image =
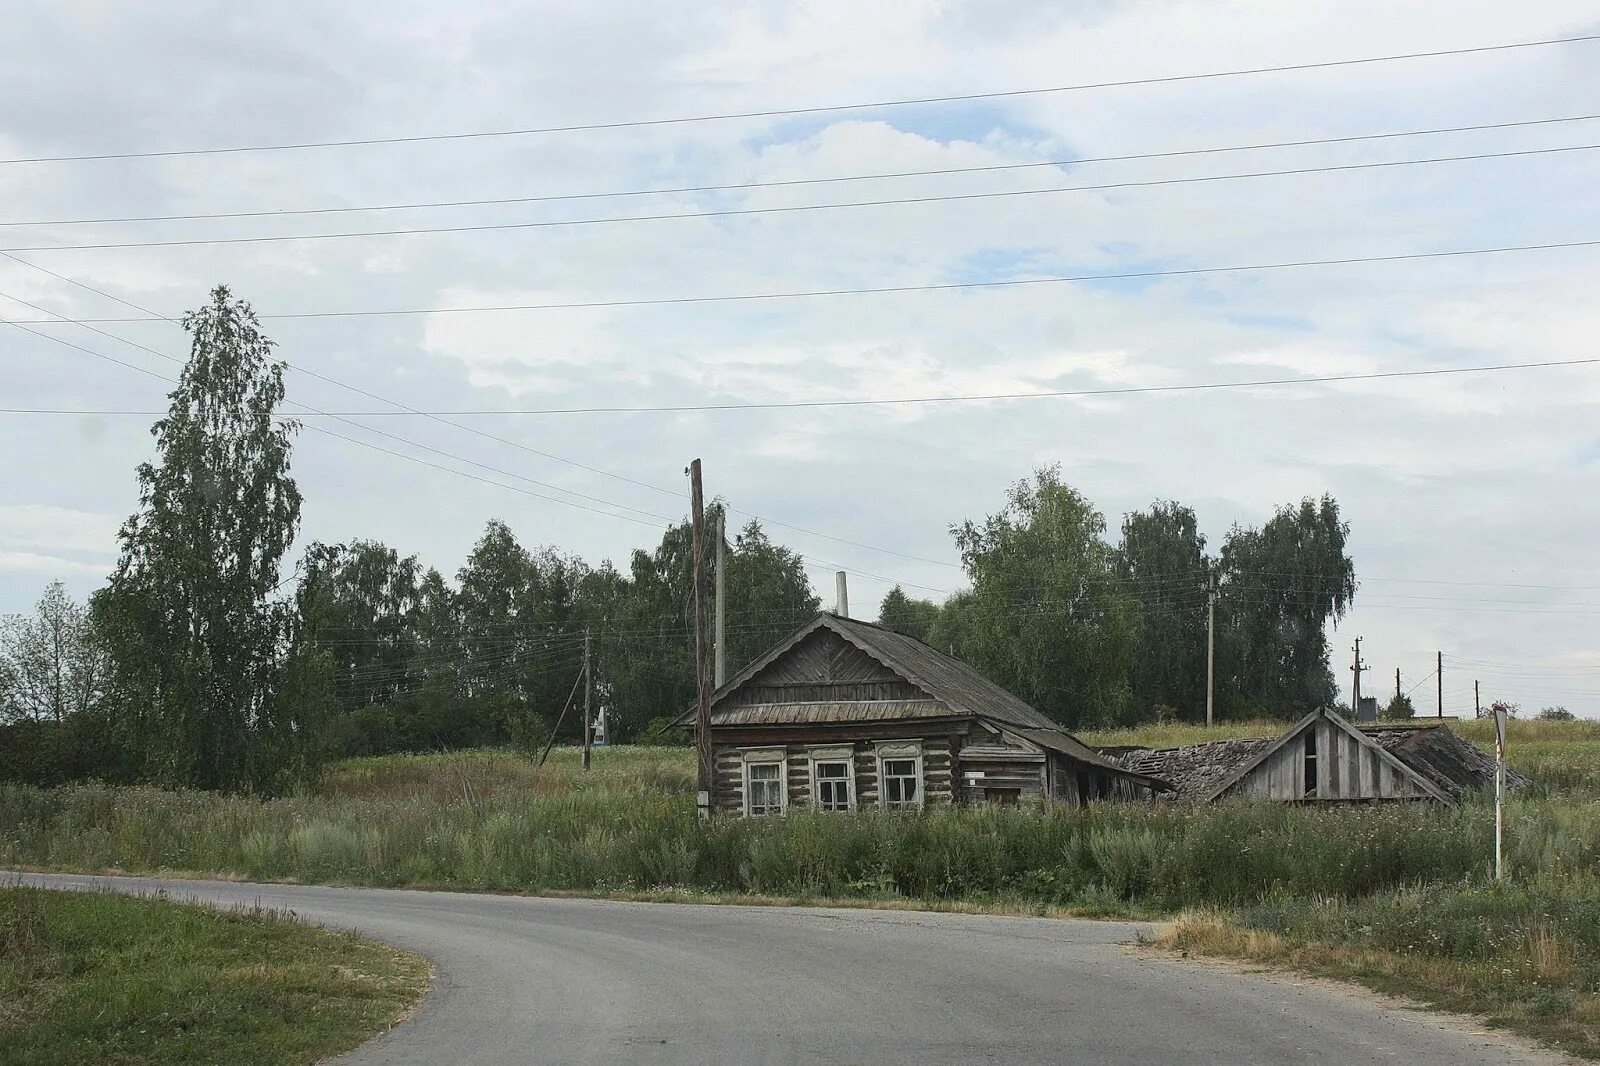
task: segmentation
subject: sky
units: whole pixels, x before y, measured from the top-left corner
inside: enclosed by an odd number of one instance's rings
[[[500,137],[184,156],[0,164],[0,319],[0,352],[0,407],[102,413],[0,415],[0,612],[26,611],[52,579],[86,596],[114,565],[117,526],[138,505],[134,466],[154,454],[148,427],[170,385],[62,342],[169,376],[188,341],[171,321],[69,325],[69,319],[179,316],[223,282],[256,307],[292,370],[289,399],[350,420],[313,417],[299,439],[293,468],[306,497],[301,541],[379,539],[452,575],[489,518],[505,519],[523,542],[621,562],[686,512],[684,466],[702,457],[707,490],[805,556],[826,601],[835,568],[849,569],[853,613],[869,617],[891,582],[937,600],[965,582],[948,527],[1000,509],[1006,486],[1048,463],[1098,505],[1113,537],[1125,513],[1171,498],[1194,507],[1210,546],[1304,497],[1332,494],[1346,519],[1360,587],[1352,613],[1331,632],[1336,676],[1348,692],[1350,643],[1362,636],[1367,692],[1392,693],[1394,670],[1425,712],[1435,708],[1434,653],[1445,655],[1444,713],[1471,715],[1473,694],[1600,717],[1600,365],[1268,387],[941,404],[649,413],[476,415],[439,420],[396,414],[386,400],[433,412],[667,406],[1115,389],[1571,360],[1600,356],[1600,247],[1283,269],[751,301],[637,305],[686,297],[965,284],[1600,240],[1600,150],[1352,170],[1324,168],[1398,160],[1600,145],[1600,120],[1197,155],[1194,150],[1585,116],[1600,97],[1600,41],[1390,62],[926,104]],[[374,20],[370,4],[11,1],[0,38],[0,160],[608,124],[1126,81],[1600,34],[1600,2],[993,2],[646,4],[392,3]],[[369,213],[77,225],[68,220],[578,195],[583,199]],[[644,214],[695,217],[444,233],[132,248],[74,246],[573,221]],[[1176,152],[1190,155],[777,187],[772,182]],[[619,307],[278,319],[308,312],[619,302]],[[738,215],[706,213],[1026,190],[1031,195]],[[1320,172],[1170,184],[1171,179],[1310,168]],[[715,186],[766,187],[614,197],[595,194]]]

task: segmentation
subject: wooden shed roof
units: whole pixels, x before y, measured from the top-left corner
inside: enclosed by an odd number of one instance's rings
[[[1405,724],[1396,726],[1350,727],[1452,801],[1493,785],[1494,758],[1443,725]],[[1305,724],[1305,719],[1276,736],[1219,740],[1166,749],[1128,749],[1114,756],[1129,770],[1169,781],[1182,798],[1205,800],[1215,796]],[[1508,787],[1519,788],[1526,784],[1526,777],[1508,770]],[[1322,712],[1348,726],[1332,712]]]
[[[1494,787],[1495,760],[1492,756],[1444,725],[1405,725],[1401,726],[1382,726],[1363,730],[1378,744],[1412,769],[1426,777],[1453,799],[1459,799],[1472,792]],[[1516,790],[1528,784],[1526,776],[1507,768],[1507,787]]]

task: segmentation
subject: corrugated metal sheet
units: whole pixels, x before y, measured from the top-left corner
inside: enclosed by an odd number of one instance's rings
[[[712,714],[712,726],[761,725],[793,725],[959,717],[945,704],[936,700],[886,700],[882,701],[838,701],[795,703],[773,703],[742,706],[718,707]]]

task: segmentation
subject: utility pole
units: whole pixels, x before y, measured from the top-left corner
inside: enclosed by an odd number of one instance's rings
[[[710,660],[705,601],[705,522],[703,499],[701,460],[697,458],[690,463],[692,522],[692,592],[695,641],[697,770],[697,804],[701,821],[709,820],[714,767],[710,731]]]
[[[582,752],[582,771],[589,771],[591,763],[592,735],[592,694],[593,690],[592,675],[592,643],[590,630],[586,626],[584,638],[584,661],[583,668],[584,702]]]
[[[841,570],[836,572],[836,603],[834,613],[839,617],[849,618],[847,573]]]
[[[1442,669],[1442,651],[1437,651],[1436,656],[1437,705],[1437,717],[1442,719],[1443,715],[1443,692]]]
[[[1474,684],[1475,719],[1480,719],[1482,716],[1482,711],[1479,684],[1479,681],[1475,679]]]
[[[1361,688],[1360,684],[1362,669],[1360,647],[1362,638],[1356,636],[1354,644],[1353,679],[1353,690],[1352,715],[1356,721],[1360,721],[1361,707]]]
[[[1397,666],[1395,673],[1395,696],[1397,704],[1401,696],[1401,670]]]
[[[1496,765],[1495,786],[1495,880],[1504,880],[1503,839],[1504,820],[1503,812],[1505,785],[1505,770],[1507,710],[1502,704],[1497,703],[1494,708]]]
[[[715,549],[714,652],[714,684],[718,689],[726,682],[726,572],[726,506],[718,511]]]
[[[1207,683],[1206,706],[1206,724],[1208,728],[1214,725],[1214,648],[1215,608],[1217,596],[1215,574],[1208,572],[1207,596],[1208,608],[1207,635]]]

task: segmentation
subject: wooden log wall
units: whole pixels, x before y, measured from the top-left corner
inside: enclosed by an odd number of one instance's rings
[[[802,743],[734,745],[717,745],[715,753],[714,809],[725,813],[742,814],[744,807],[743,784],[744,764],[743,753],[750,748],[765,750],[782,747],[785,752],[788,806],[792,811],[811,807],[810,754],[813,748],[850,745],[853,750],[855,800],[857,809],[876,808],[880,803],[877,750],[872,742],[820,738]],[[949,737],[919,738],[922,751],[922,787],[925,806],[954,803],[952,745]]]

